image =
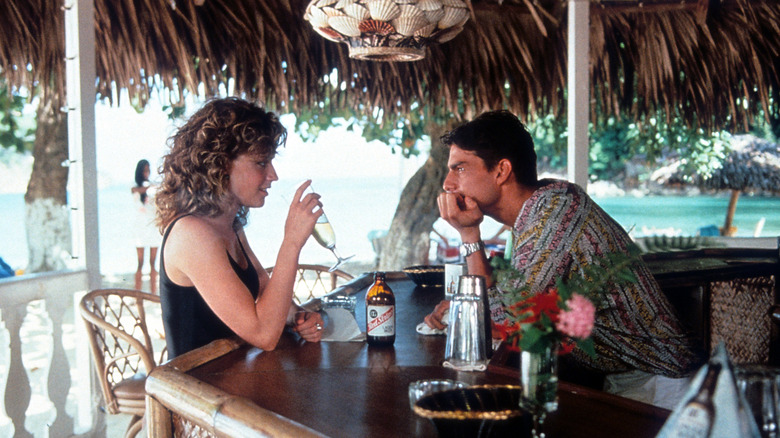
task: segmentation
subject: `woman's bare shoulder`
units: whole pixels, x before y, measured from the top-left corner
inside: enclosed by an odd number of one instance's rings
[[[174,247],[188,251],[192,249],[199,248],[215,244],[220,240],[217,230],[210,221],[205,218],[197,216],[189,215],[181,218],[175,222],[170,230],[166,246],[170,247]]]

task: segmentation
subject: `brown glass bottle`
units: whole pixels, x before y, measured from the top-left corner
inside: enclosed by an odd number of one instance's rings
[[[668,436],[676,438],[705,438],[710,436],[715,419],[716,412],[713,400],[718,379],[722,366],[718,363],[710,363],[709,368],[697,393],[692,396],[687,402],[680,413],[674,428],[670,432]]]
[[[366,329],[367,341],[370,346],[388,346],[393,345],[395,338],[395,298],[391,288],[386,284],[384,272],[376,272],[374,278],[374,283],[369,289],[366,295]]]

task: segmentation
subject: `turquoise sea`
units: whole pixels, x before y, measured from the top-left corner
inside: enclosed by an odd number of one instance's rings
[[[315,190],[321,194],[325,209],[337,235],[337,247],[343,255],[355,254],[355,260],[370,261],[375,257],[368,235],[372,230],[388,228],[393,217],[401,189],[397,178],[345,178],[314,180]],[[729,198],[725,192],[721,195],[620,197],[595,198],[599,204],[634,236],[667,233],[682,235],[695,235],[700,227],[711,225],[723,226]],[[99,190],[99,204],[101,269],[104,274],[128,273],[135,270],[136,258],[133,240],[128,230],[132,209],[129,187],[114,186]],[[279,181],[272,187],[266,205],[250,214],[247,233],[253,248],[264,266],[273,266],[281,242],[288,204],[281,197],[289,199],[299,181]],[[0,242],[0,256],[15,269],[24,268],[27,258],[27,248],[24,227],[24,207],[23,194],[0,194],[0,225],[4,235]],[[734,223],[738,228],[738,236],[751,237],[758,222],[763,219],[762,237],[780,235],[780,197],[759,197],[742,195],[738,202]],[[333,259],[330,252],[320,247],[311,239],[303,249],[301,263],[330,263]],[[483,227],[486,235],[492,235],[499,227],[497,223],[487,220]],[[447,223],[437,223],[436,228],[447,235],[448,229]]]

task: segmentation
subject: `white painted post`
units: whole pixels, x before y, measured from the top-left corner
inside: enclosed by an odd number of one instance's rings
[[[568,111],[568,179],[586,190],[588,181],[589,143],[588,129],[590,108],[589,48],[590,24],[589,16],[590,0],[568,0],[568,45],[567,56],[568,60],[567,85],[568,99],[567,103]]]
[[[71,195],[73,246],[73,257],[82,257],[87,274],[87,289],[92,290],[101,287],[97,193],[96,138],[95,131],[96,74],[95,61],[95,31],[94,0],[64,0],[65,18],[66,64],[66,90],[68,113],[68,135],[70,170],[69,183],[73,189]],[[91,436],[105,436],[105,413],[98,408],[99,396],[90,398],[95,401],[91,408],[92,419]],[[90,395],[97,395],[97,389],[89,363],[88,367],[89,371]],[[77,306],[74,310],[74,317],[79,319]]]
[[[95,128],[96,77],[95,58],[95,33],[94,0],[65,0],[66,65],[67,85],[66,93],[68,104],[68,133],[70,172],[69,178],[72,184],[72,206],[73,253],[74,257],[83,257],[88,276],[88,289],[97,289],[101,283],[99,253],[97,201],[97,178]]]

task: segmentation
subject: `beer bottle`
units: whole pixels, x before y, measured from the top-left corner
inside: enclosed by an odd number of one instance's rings
[[[709,437],[715,420],[715,409],[713,401],[715,390],[722,365],[718,363],[710,363],[709,368],[697,393],[688,400],[681,411],[676,423],[669,436],[677,438],[705,438]]]
[[[376,272],[374,278],[374,284],[371,286],[366,295],[366,329],[367,341],[370,346],[389,346],[393,344],[395,340],[395,298],[391,289],[385,281],[385,272]]]

